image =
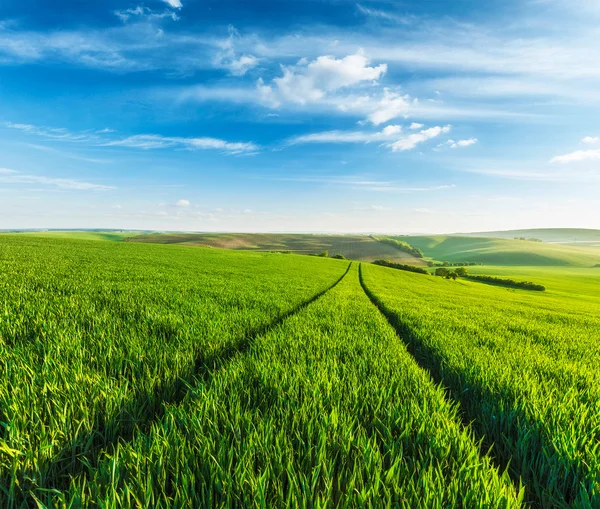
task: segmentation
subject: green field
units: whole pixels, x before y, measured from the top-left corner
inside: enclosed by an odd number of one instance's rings
[[[26,236],[31,236],[48,238],[53,239],[72,239],[85,240],[118,241],[122,241],[131,236],[132,235],[138,235],[139,233],[116,231],[73,231],[75,230],[68,231],[50,230],[48,231],[26,231],[11,233]]]
[[[574,246],[522,240],[504,239],[489,237],[475,237],[438,235],[439,236],[401,236],[393,238],[407,242],[422,250],[425,256],[436,260],[452,262],[473,262],[486,265],[540,266],[565,266],[592,267],[600,262],[600,247]]]
[[[486,237],[493,237],[511,239],[522,237],[529,238],[536,238],[549,243],[554,243],[578,245],[587,245],[600,246],[600,230],[571,228],[544,228],[540,229],[530,229],[503,231],[485,232],[480,233],[464,234],[469,236]]]
[[[469,272],[543,283],[546,292],[509,289],[460,279],[455,281],[352,261],[254,251],[268,242],[236,250],[131,242],[102,242],[98,231],[86,239],[51,234],[0,235],[0,450],[0,507],[385,507],[422,508],[600,507],[600,269],[592,269],[593,248],[558,246],[552,266],[545,243],[496,240],[501,252],[494,258],[491,239],[448,237],[397,237],[422,249],[429,258],[453,261],[451,256],[478,255],[490,265],[469,267]],[[538,261],[537,266],[516,262],[515,245],[524,261]]]

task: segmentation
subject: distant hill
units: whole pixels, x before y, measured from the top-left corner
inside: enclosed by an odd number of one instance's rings
[[[317,254],[327,250],[330,256],[340,254],[349,259],[368,262],[380,259],[385,259],[395,262],[423,266],[424,261],[387,244],[380,242],[369,236],[353,235],[286,234],[209,233],[205,234],[195,233],[156,233],[131,236],[125,240],[129,242],[134,242],[204,246],[231,249],[263,251],[289,251],[299,254]]]
[[[537,266],[570,266],[591,267],[600,262],[600,247],[593,247],[573,246],[504,238],[437,235],[439,236],[408,236],[394,237],[409,243],[422,250],[426,256],[436,260],[454,262],[473,262],[488,265]]]
[[[543,242],[567,244],[580,245],[591,245],[600,246],[600,230],[590,229],[554,228],[544,228],[542,229],[528,229],[471,233],[459,234],[460,236],[477,237],[489,237],[511,239],[516,237],[535,238],[542,240]]]

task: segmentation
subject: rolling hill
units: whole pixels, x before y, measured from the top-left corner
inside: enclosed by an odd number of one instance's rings
[[[460,234],[461,236],[478,237],[489,237],[509,239],[514,239],[515,237],[536,238],[549,243],[596,246],[600,246],[600,230],[592,229],[570,228],[543,228],[539,229],[525,229],[501,231],[496,231]]]
[[[488,265],[521,266],[568,266],[591,267],[600,263],[600,247],[575,246],[518,240],[487,237],[455,236],[438,235],[436,236],[411,236],[393,237],[409,243],[422,250],[426,257],[441,261],[455,262],[473,262]]]
[[[167,244],[174,244],[243,250],[262,251],[290,251],[297,254],[318,254],[324,251],[328,251],[330,256],[340,254],[349,259],[368,262],[380,259],[385,259],[396,262],[414,265],[425,265],[422,260],[385,243],[376,240],[370,236],[352,235],[280,234],[210,233],[158,233],[154,234],[145,234],[128,237],[125,241],[132,242]]]

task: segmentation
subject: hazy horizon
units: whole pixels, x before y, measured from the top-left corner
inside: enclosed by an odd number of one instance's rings
[[[60,10],[45,0],[33,1],[0,5],[0,229],[108,229],[213,232],[332,233],[462,233],[541,228],[599,228],[600,140],[600,62],[596,53],[600,5],[590,0],[535,0],[431,2],[384,0],[234,1],[192,0],[109,0],[101,3],[61,2]]]

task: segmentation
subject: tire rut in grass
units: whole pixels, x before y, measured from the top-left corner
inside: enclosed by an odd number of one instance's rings
[[[472,432],[480,446],[482,452],[485,450],[491,450],[492,444],[487,441],[485,436],[478,434],[476,429],[471,425],[473,421],[465,412],[458,397],[446,385],[439,369],[435,369],[429,360],[433,354],[416,341],[412,341],[406,338],[412,335],[411,331],[403,324],[400,321],[396,315],[388,310],[376,296],[369,290],[364,281],[362,269],[362,263],[359,266],[359,278],[360,284],[363,290],[372,303],[386,319],[390,325],[395,331],[398,338],[406,345],[407,349],[419,367],[429,374],[432,380],[444,390],[448,399],[456,404],[458,410],[457,415],[460,418],[462,426]],[[488,454],[493,464],[502,472],[509,470],[510,462],[510,458],[506,459],[497,457],[492,454]],[[519,491],[519,479],[511,475],[516,490]]]
[[[506,401],[498,400],[498,395],[484,385],[473,383],[466,385],[460,374],[447,365],[434,348],[425,344],[396,313],[388,309],[382,301],[369,290],[363,279],[362,267],[359,265],[359,278],[364,291],[396,331],[419,366],[428,372],[434,381],[442,386],[449,397],[458,404],[459,413],[464,425],[470,428],[481,444],[482,450],[489,450],[490,457],[497,467],[508,472],[515,486],[525,485],[525,502],[531,507],[539,508],[596,507],[598,498],[594,498],[593,477],[589,475],[579,465],[555,451],[551,440],[544,431],[542,423],[531,419],[522,409],[514,407],[506,408]],[[544,465],[533,462],[526,451],[543,451],[545,459]],[[482,405],[487,406],[487,416],[482,414]]]
[[[41,483],[36,488],[50,489],[62,491],[68,488],[72,476],[84,475],[95,468],[102,452],[115,447],[117,443],[131,441],[137,431],[147,431],[151,425],[163,416],[167,405],[177,405],[182,401],[191,386],[198,381],[207,382],[213,374],[227,366],[234,358],[247,352],[258,337],[277,327],[285,321],[322,297],[334,288],[346,277],[352,265],[351,261],[342,275],[331,285],[278,317],[274,321],[249,331],[238,339],[230,342],[225,346],[207,355],[199,354],[192,369],[180,376],[177,381],[155,387],[154,394],[158,396],[159,402],[147,407],[142,417],[132,421],[133,410],[147,405],[148,393],[135,394],[118,414],[109,419],[100,422],[99,428],[83,436],[76,437],[77,443],[88,442],[94,444],[86,454],[74,458],[70,447],[65,447],[46,468],[40,479]],[[25,489],[21,499],[32,502]],[[15,499],[15,507],[19,507],[18,501]],[[104,433],[110,429],[109,437]],[[23,478],[27,479],[27,473],[23,473]]]

